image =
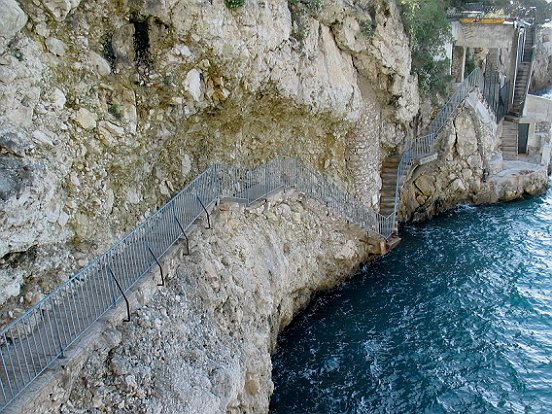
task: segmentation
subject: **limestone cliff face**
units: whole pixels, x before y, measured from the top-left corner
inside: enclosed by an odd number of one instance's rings
[[[534,65],[531,86],[531,91],[540,91],[552,87],[552,27],[548,24],[539,29],[537,38],[535,64]]]
[[[379,193],[381,160],[413,133],[413,123],[420,109],[416,81],[411,75],[408,42],[393,0],[330,1],[247,1],[243,8],[229,10],[222,0],[134,0],[82,2],[75,0],[0,0],[3,22],[0,32],[0,300],[5,323],[48,291],[135,226],[211,163],[224,162],[254,167],[278,157],[293,156],[370,204]],[[70,372],[71,380],[40,407],[41,412],[78,412],[97,409],[103,412],[208,413],[266,412],[271,391],[270,356],[277,334],[318,290],[329,289],[378,251],[366,236],[310,201],[298,197],[252,209],[223,205],[213,229],[194,232],[191,257],[175,257],[169,286],[133,314],[133,323],[110,329],[110,342],[98,346],[81,371]],[[460,201],[477,201],[477,190],[484,188],[483,171],[492,169],[498,143],[491,124],[480,123],[482,110],[472,101],[448,127],[441,141],[441,159],[413,172],[402,199],[402,217],[425,218]]]
[[[354,6],[345,1],[323,2],[322,7],[308,7],[310,2],[300,2],[299,9],[280,1],[246,2],[245,6],[231,11],[222,1],[183,0],[82,2],[70,0],[1,0],[3,22],[0,31],[0,272],[0,303],[12,308],[30,305],[151,213],[187,182],[213,162],[228,162],[253,167],[277,157],[294,156],[370,202],[379,189],[379,162],[382,153],[401,142],[408,134],[419,105],[416,81],[410,74],[410,51],[395,3],[382,0],[356,2]]]
[[[310,200],[289,194],[266,205],[250,209],[230,204],[221,204],[211,229],[199,229],[192,235],[190,256],[184,256],[185,246],[173,254],[170,280],[144,307],[134,310],[131,323],[108,329],[102,335],[108,339],[99,342],[81,371],[70,370],[67,382],[49,395],[56,401],[44,401],[35,412],[44,413],[49,406],[49,412],[74,413],[86,410],[110,413],[266,413],[273,387],[271,379],[271,354],[276,341],[276,335],[311,298],[316,291],[329,289],[351,274],[357,264],[369,259],[373,248],[364,234]]]

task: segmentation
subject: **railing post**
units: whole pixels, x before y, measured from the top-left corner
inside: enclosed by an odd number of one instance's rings
[[[128,322],[130,322],[130,305],[128,299],[125,294],[111,267],[112,266],[107,266],[108,271],[115,282],[117,287],[125,300],[127,313],[127,319],[123,321]]]
[[[55,335],[57,340],[60,352],[60,357],[59,355],[60,360],[65,358],[64,352],[64,348],[62,345],[61,336],[59,332],[59,327],[57,323],[52,323],[52,319],[50,315],[48,313],[48,319],[51,327],[53,327],[55,331]]]
[[[208,227],[206,228],[211,228],[210,216],[208,211],[205,207],[199,196],[196,191],[196,197],[201,206],[205,212],[207,216],[208,223]]]
[[[176,222],[180,229],[186,241],[186,245],[187,251],[186,255],[188,255],[190,254],[189,245],[189,241],[184,229],[180,221],[176,215],[176,213],[173,209],[173,214]]]
[[[154,259],[160,270],[161,282],[158,286],[165,286],[165,277],[163,268],[161,264],[156,256],[153,251],[149,244],[149,243],[146,242],[146,246],[148,250]]]

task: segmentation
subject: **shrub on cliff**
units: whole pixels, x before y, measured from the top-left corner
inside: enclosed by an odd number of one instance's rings
[[[309,27],[306,20],[309,16],[315,16],[320,10],[322,6],[322,0],[288,0],[288,7],[291,13],[293,28],[291,36],[300,41],[304,40],[309,35]]]
[[[228,8],[232,9],[241,7],[245,4],[245,0],[225,0],[225,3]]]
[[[451,32],[450,25],[446,15],[446,5],[440,0],[398,0],[401,7],[403,21],[411,42],[412,62],[412,71],[418,75],[420,89],[425,95],[446,93],[450,78],[448,74],[449,68],[448,60],[443,58],[444,44],[451,39]]]

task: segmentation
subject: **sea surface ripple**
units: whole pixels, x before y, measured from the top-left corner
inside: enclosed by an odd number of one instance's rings
[[[552,190],[547,195],[505,204],[480,207],[462,206],[427,223],[409,226],[402,233],[403,241],[396,250],[364,268],[357,277],[330,294],[319,298],[281,336],[277,353],[273,356],[275,390],[271,403],[271,414],[317,413],[552,413]]]

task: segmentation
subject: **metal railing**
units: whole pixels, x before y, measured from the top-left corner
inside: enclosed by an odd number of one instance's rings
[[[154,214],[97,258],[0,331],[0,412],[6,407],[58,358],[100,318],[122,298],[126,303],[129,319],[130,309],[126,294],[143,276],[156,266],[160,268],[160,283],[164,285],[164,272],[159,260],[174,244],[181,240],[188,242],[188,237],[196,220],[205,215],[210,226],[209,208],[219,200],[232,200],[250,205],[279,190],[294,189],[325,204],[328,208],[377,237],[386,239],[393,235],[401,186],[413,162],[433,153],[433,147],[436,136],[460,104],[472,89],[483,84],[483,76],[477,68],[460,85],[429,126],[427,135],[408,141],[405,145],[397,173],[394,209],[390,215],[384,216],[329,182],[320,175],[293,159],[277,159],[255,170],[220,164],[213,165],[197,177]]]
[[[496,15],[505,17],[507,14],[501,9],[495,6],[484,5],[480,3],[468,3],[461,7],[452,7],[447,10],[447,18],[451,19],[455,19],[475,15],[479,16]]]
[[[524,62],[528,67],[526,72],[527,76],[525,85],[524,86],[524,92],[522,101],[519,108],[519,115],[522,116],[529,91],[531,82],[531,74],[532,74],[535,61],[535,52],[537,40],[537,32],[534,25],[527,28],[526,39],[524,45]]]
[[[223,199],[251,204],[278,190],[292,188],[322,202],[330,209],[377,236],[387,238],[392,234],[394,223],[295,160],[286,159],[274,161],[252,171],[244,168],[215,164],[196,178],[155,213],[103,254],[77,273],[14,321],[0,331],[0,412],[6,407],[58,358],[100,318],[122,298],[126,301],[127,311],[130,319],[130,309],[126,294],[140,278],[157,265],[160,269],[160,284],[165,283],[160,258],[179,240],[187,240],[192,227],[200,217],[205,215],[210,226],[209,208],[217,201]]]
[[[494,6],[476,2],[471,2],[459,7],[452,7],[447,10],[447,18],[452,19],[457,19],[459,18],[476,16],[481,17],[499,17],[513,19],[534,19],[536,16],[536,11],[535,7],[527,7],[516,4],[501,6]]]
[[[438,134],[454,113],[458,107],[475,87],[483,88],[484,80],[482,72],[476,68],[464,80],[455,90],[452,95],[427,128],[428,134],[406,142],[397,171],[396,187],[393,212],[387,217],[392,220],[394,225],[397,213],[400,195],[400,191],[403,183],[413,163],[434,153],[434,143]]]

